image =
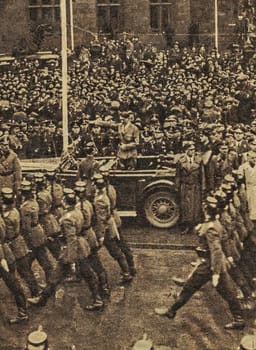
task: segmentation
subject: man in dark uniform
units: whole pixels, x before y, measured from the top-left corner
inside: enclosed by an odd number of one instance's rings
[[[33,297],[39,295],[39,288],[36,279],[32,270],[28,255],[29,251],[27,246],[23,237],[20,233],[20,215],[18,211],[15,206],[15,198],[13,190],[5,187],[1,189],[2,209],[2,213],[3,219],[5,223],[6,229],[6,234],[5,241],[8,246],[13,254],[15,259],[15,266],[19,274],[23,278],[27,285]]]
[[[197,248],[197,252],[200,258],[202,258],[201,262],[193,273],[184,285],[180,294],[171,307],[167,308],[157,309],[155,310],[157,314],[170,318],[174,318],[178,310],[189,301],[196,291],[197,291],[206,283],[211,280],[214,287],[228,304],[231,312],[234,318],[232,322],[226,325],[224,329],[243,329],[245,325],[242,315],[241,306],[236,298],[236,294],[232,286],[229,274],[227,272],[227,264],[226,257],[222,249],[222,243],[224,231],[224,228],[216,218],[218,211],[218,201],[213,197],[207,197],[205,208],[205,221],[196,227],[199,237],[200,246]]]

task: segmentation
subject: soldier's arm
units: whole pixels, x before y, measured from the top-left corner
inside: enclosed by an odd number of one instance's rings
[[[218,274],[218,275],[226,269],[225,262],[225,256],[222,249],[221,240],[219,233],[212,227],[210,228],[209,228],[206,234],[206,236],[211,256],[211,269],[213,274]]]

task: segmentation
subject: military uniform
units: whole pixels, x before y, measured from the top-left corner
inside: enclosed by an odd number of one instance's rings
[[[8,151],[10,152],[5,153],[4,152],[0,158],[0,188],[4,187],[8,187],[14,190],[16,194],[17,194],[20,189],[20,187],[22,176],[21,165],[17,155],[11,150]]]
[[[139,139],[140,135],[139,130],[136,126],[129,121],[127,124],[121,124],[118,126],[118,130],[120,142],[120,144],[118,148],[117,157],[119,158],[120,166],[121,168],[130,169],[134,169],[136,168],[137,160],[137,148],[139,144],[140,140]]]
[[[47,238],[42,227],[39,223],[39,206],[36,200],[29,196],[22,203],[20,207],[21,223],[21,232],[28,246],[32,251],[32,259],[37,259],[39,263],[45,272],[46,279],[47,281],[53,268],[52,264],[49,257],[49,252],[46,246],[46,242]]]
[[[23,237],[20,233],[20,215],[17,209],[10,206],[3,205],[3,218],[5,223],[6,229],[6,236],[5,240],[6,244],[10,248],[14,258],[15,265],[19,274],[23,278],[30,290],[32,296],[38,296],[39,290],[36,279],[32,270],[28,255],[29,251]],[[8,263],[11,265],[11,262]]]
[[[122,280],[125,282],[131,281],[132,279],[126,257],[119,246],[118,241],[120,238],[119,231],[113,216],[112,213],[110,200],[105,187],[105,183],[103,178],[96,181],[96,191],[94,200],[94,204],[96,219],[96,235],[99,237],[104,235],[104,244],[109,253],[118,263],[121,269],[122,273]]]
[[[60,235],[60,226],[55,216],[50,212],[52,207],[52,201],[53,203],[52,197],[49,191],[45,188],[37,192],[37,200],[39,207],[39,221],[43,228],[47,238],[46,245],[56,260],[60,253],[61,247],[58,236]]]
[[[90,254],[90,247],[87,239],[83,236],[82,231],[84,224],[83,214],[79,208],[75,207],[76,198],[74,192],[68,188],[67,194],[72,200],[72,204],[68,206],[60,220],[61,230],[63,234],[65,243],[64,244],[56,267],[51,275],[48,285],[42,292],[39,298],[27,299],[30,303],[38,305],[45,305],[49,297],[54,293],[57,286],[68,274],[70,265],[76,263],[79,269],[81,275],[87,283],[93,297],[93,304],[86,307],[87,310],[94,310],[102,308],[104,304],[99,294],[99,287],[97,277],[90,264],[88,258]]]
[[[215,276],[219,276],[219,280],[216,286],[218,292],[228,304],[231,312],[234,317],[234,322],[225,326],[225,328],[230,329],[237,328],[242,329],[244,326],[240,304],[236,298],[236,294],[232,286],[230,278],[227,272],[226,258],[222,249],[222,242],[224,231],[223,227],[218,220],[211,220],[200,225],[198,229],[200,246],[197,249],[198,254],[201,258],[201,262],[185,284],[180,294],[172,306],[163,315],[171,318],[175,317],[177,310],[187,303],[193,295],[198,290]]]
[[[115,187],[108,182],[106,186],[106,190],[109,200],[110,200],[111,212],[118,230],[119,235],[120,236],[115,238],[118,246],[122,252],[125,256],[129,267],[129,272],[133,277],[136,273],[136,268],[135,270],[134,260],[132,252],[124,238],[122,234],[121,227],[121,221],[120,217],[116,208],[116,192]]]
[[[6,267],[3,267],[3,261],[8,259],[5,254],[6,249],[4,247],[5,243],[6,231],[6,226],[4,221],[1,215],[0,216],[0,272],[0,276],[3,280],[10,291],[14,296],[16,305],[18,309],[18,317],[8,320],[12,324],[18,323],[29,320],[28,319],[25,294],[21,285],[14,273],[7,271]]]
[[[97,275],[99,281],[100,289],[100,293],[102,297],[110,297],[110,290],[108,282],[108,278],[106,270],[103,265],[98,255],[98,251],[102,245],[102,243],[98,241],[96,234],[92,226],[92,222],[94,213],[93,205],[85,198],[80,198],[80,201],[77,206],[83,214],[84,222],[82,231],[82,235],[86,238],[90,248],[90,253],[88,257],[90,264],[94,271]]]

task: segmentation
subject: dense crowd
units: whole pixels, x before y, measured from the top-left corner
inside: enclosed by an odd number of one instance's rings
[[[172,48],[165,50],[158,50],[150,44],[144,45],[135,37],[121,40],[113,40],[93,41],[89,48],[82,47],[69,57],[68,101],[69,109],[69,141],[73,146],[75,155],[81,157],[85,156],[84,147],[88,142],[93,142],[96,155],[101,156],[116,155],[120,137],[116,127],[124,113],[129,113],[129,119],[139,130],[139,139],[138,152],[144,155],[175,152],[181,152],[183,142],[192,139],[199,141],[215,131],[218,126],[222,128],[224,134],[232,133],[232,125],[239,123],[249,139],[254,132],[251,123],[255,117],[255,72],[256,56],[235,45],[228,51],[220,54],[213,49],[209,50],[203,45],[189,49],[175,42]],[[10,134],[11,146],[22,158],[32,158],[42,156],[60,156],[62,148],[61,102],[61,71],[59,59],[42,60],[24,58],[17,58],[8,65],[1,68],[0,77],[1,123],[0,128],[2,134]]]

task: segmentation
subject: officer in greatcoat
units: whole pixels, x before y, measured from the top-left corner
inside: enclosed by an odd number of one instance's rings
[[[186,233],[193,228],[192,227],[200,221],[202,216],[202,202],[203,196],[205,189],[205,181],[204,168],[201,156],[195,152],[195,145],[192,141],[188,141],[184,146],[185,153],[180,157],[177,163],[176,170],[176,188],[179,195],[180,201],[180,211],[181,215],[180,219],[182,224],[184,227],[182,232]]]

